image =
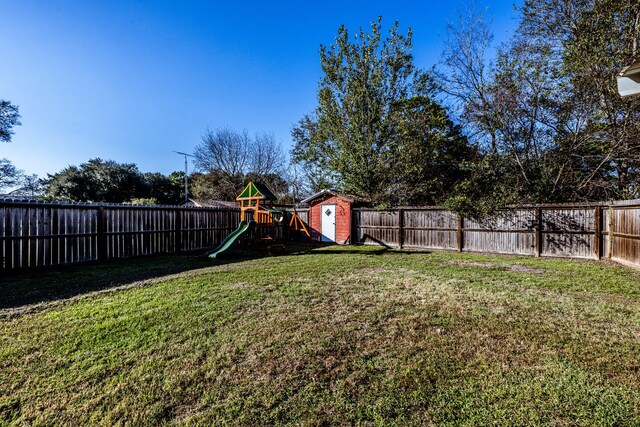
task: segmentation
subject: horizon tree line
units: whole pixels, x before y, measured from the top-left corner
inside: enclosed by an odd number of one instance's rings
[[[272,134],[239,132],[225,127],[206,131],[194,152],[197,170],[190,178],[193,196],[232,200],[248,179],[260,180],[282,195],[303,194],[329,187],[365,198],[376,206],[413,205],[442,205],[460,213],[485,214],[507,204],[640,198],[640,99],[623,99],[617,95],[615,77],[620,68],[637,58],[640,39],[640,4],[631,0],[594,2],[586,0],[525,0],[519,11],[519,23],[510,40],[495,47],[490,16],[483,9],[466,9],[448,27],[440,63],[428,70],[415,66],[411,27],[404,32],[396,21],[384,31],[381,18],[353,34],[342,25],[333,43],[320,46],[321,77],[317,94],[317,107],[292,126],[291,164]],[[93,159],[78,168],[71,166],[43,181],[50,196],[52,187],[67,185],[66,175],[107,166],[143,176],[134,165]],[[19,119],[18,108],[3,100],[0,109],[2,141],[8,142]],[[164,180],[148,177],[148,185],[162,187]],[[163,196],[146,190],[139,193],[159,201]],[[140,182],[124,180],[132,188],[145,188]],[[5,176],[11,176],[10,161],[4,160],[6,168]]]

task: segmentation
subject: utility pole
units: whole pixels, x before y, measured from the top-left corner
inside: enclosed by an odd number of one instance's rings
[[[184,156],[185,174],[184,179],[184,183],[185,203],[189,202],[188,201],[188,161],[187,157],[190,157],[195,158],[195,156],[182,152],[174,151],[173,152]]]

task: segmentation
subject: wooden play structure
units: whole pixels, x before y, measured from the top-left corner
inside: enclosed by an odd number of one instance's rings
[[[302,235],[306,235],[306,237],[310,239],[311,235],[308,229],[301,218],[297,212],[296,208],[294,208],[293,213],[289,222],[289,230],[292,231],[297,232]]]
[[[236,199],[241,204],[241,221],[254,221],[254,231],[256,239],[261,240],[273,240],[275,237],[275,227],[284,220],[284,212],[274,207],[272,203],[276,200],[276,196],[265,186],[258,183],[249,182],[245,188]]]
[[[227,236],[219,246],[206,253],[208,257],[216,259],[222,256],[240,243],[249,241],[258,242],[268,242],[270,251],[278,247],[284,248],[283,244],[272,245],[271,243],[278,240],[283,240],[287,235],[285,219],[286,212],[273,205],[277,197],[265,186],[258,183],[249,182],[244,189],[236,199],[240,204],[240,223],[237,229]],[[295,232],[300,236],[310,237],[309,231],[295,209],[288,225],[289,230]],[[287,237],[295,237],[290,235]]]

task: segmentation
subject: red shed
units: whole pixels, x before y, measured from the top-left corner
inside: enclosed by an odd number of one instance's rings
[[[335,242],[341,244],[346,244],[350,242],[351,232],[351,208],[355,201],[353,197],[347,196],[332,190],[323,190],[301,201],[309,206],[309,212],[308,221],[312,238],[324,242]]]

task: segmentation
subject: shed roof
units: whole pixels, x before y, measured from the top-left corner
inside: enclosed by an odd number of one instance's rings
[[[316,193],[301,201],[301,203],[305,204],[309,204],[315,200],[323,198],[327,196],[334,196],[342,199],[351,203],[355,202],[357,198],[340,193],[335,190],[329,189],[325,189]]]

